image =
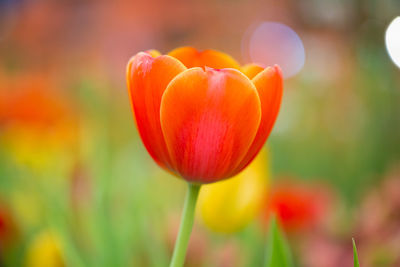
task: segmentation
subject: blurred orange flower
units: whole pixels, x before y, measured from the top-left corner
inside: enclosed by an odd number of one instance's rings
[[[42,75],[34,76],[19,75],[15,77],[10,77],[0,82],[0,127],[3,129],[1,139],[7,148],[18,163],[37,167],[42,166],[47,161],[56,159],[53,152],[71,150],[76,139],[77,125],[72,109],[67,106],[65,98],[57,93],[52,86],[52,82],[47,78]]]
[[[223,53],[212,50],[199,51],[190,47],[183,47],[174,50],[167,55],[159,55],[154,49],[146,53],[140,52],[130,60],[127,67],[127,82],[133,111],[141,138],[149,153],[160,166],[175,173],[191,183],[210,183],[234,176],[251,162],[264,144],[275,122],[280,106],[282,94],[282,75],[279,66],[262,69],[251,81],[240,69],[240,65],[231,57]]]
[[[2,103],[0,111],[0,122],[2,125],[20,123],[26,125],[39,127],[48,127],[53,125],[60,121],[68,119],[68,112],[64,100],[54,92],[56,91],[49,88],[50,82],[49,80],[43,77],[33,77],[23,75],[14,79],[10,78],[1,84],[0,103]]]

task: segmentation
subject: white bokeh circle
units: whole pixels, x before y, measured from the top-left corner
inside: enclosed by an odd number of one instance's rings
[[[396,66],[400,68],[400,16],[398,16],[390,23],[386,31],[385,38],[386,47],[389,55],[392,60]]]

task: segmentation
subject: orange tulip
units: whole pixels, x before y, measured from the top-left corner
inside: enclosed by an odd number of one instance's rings
[[[127,81],[132,107],[138,130],[143,142],[152,158],[162,167],[193,183],[210,183],[231,177],[246,167],[257,154],[265,142],[277,117],[282,97],[282,75],[279,66],[260,68],[257,76],[252,69],[253,79],[248,78],[234,59],[223,53],[212,50],[199,51],[190,47],[183,47],[174,50],[167,55],[160,55],[154,50],[139,53],[130,59],[127,68]]]

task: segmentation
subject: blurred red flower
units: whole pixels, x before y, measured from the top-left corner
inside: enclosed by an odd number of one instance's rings
[[[295,181],[286,181],[275,185],[271,189],[270,195],[266,197],[264,212],[262,218],[267,222],[272,212],[275,213],[285,229],[289,232],[297,232],[307,230],[321,223],[326,215],[327,215],[331,205],[331,192],[321,185],[309,185]]]
[[[3,249],[5,249],[9,246],[10,246],[17,236],[17,226],[10,210],[4,203],[0,203],[0,255],[3,251]]]

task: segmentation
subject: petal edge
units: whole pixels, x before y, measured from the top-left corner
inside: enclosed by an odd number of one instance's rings
[[[277,64],[273,67],[268,67],[254,77],[252,81],[257,89],[260,98],[262,115],[260,126],[252,144],[248,152],[236,170],[236,172],[240,172],[242,170],[254,159],[265,143],[273,127],[278,115],[282,99],[283,91],[283,81],[281,69]]]
[[[198,67],[203,67],[207,66],[207,67],[219,69],[226,68],[231,68],[240,69],[239,63],[229,55],[219,51],[209,49],[200,51],[195,48],[186,46],[188,47],[183,47],[177,48],[169,52],[168,55],[174,57],[182,62],[187,68]]]
[[[160,108],[161,98],[169,82],[178,74],[187,69],[184,65],[173,57],[167,56],[158,56],[154,57],[149,53],[140,52],[129,61],[127,68],[127,82],[131,105],[137,127],[141,138],[146,148],[151,156],[161,167],[169,169],[170,165],[170,161],[169,156],[161,129],[160,118]]]

